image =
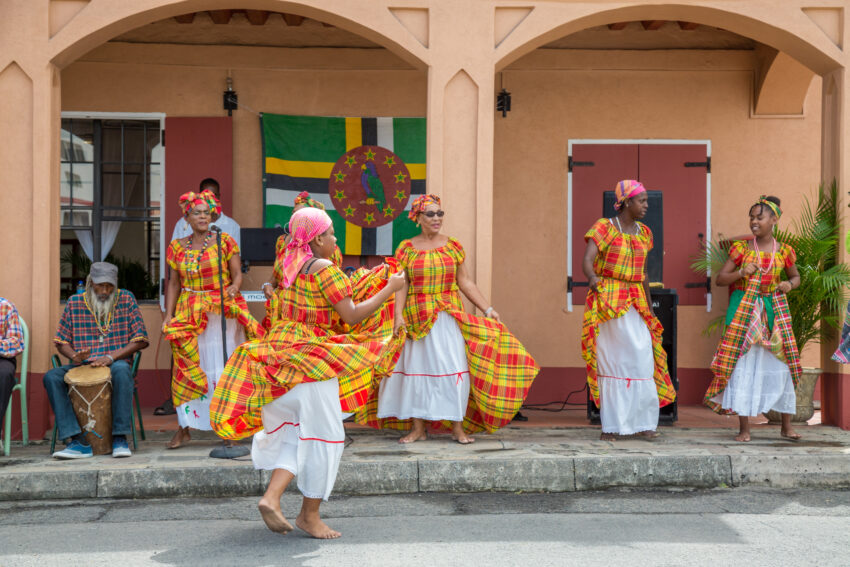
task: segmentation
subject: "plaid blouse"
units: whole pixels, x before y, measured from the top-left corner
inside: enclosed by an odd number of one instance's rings
[[[404,318],[409,334],[416,341],[427,335],[436,320],[437,314],[441,311],[464,311],[457,284],[457,268],[464,262],[465,254],[462,246],[455,238],[449,238],[447,244],[438,248],[427,250],[417,250],[410,240],[404,240],[397,249],[395,256],[400,268],[406,270],[409,281],[408,295],[404,310]]]
[[[651,230],[645,225],[638,222],[639,231],[637,235],[624,234],[618,230],[610,219],[603,218],[598,220],[585,235],[585,241],[593,240],[599,250],[593,264],[594,272],[602,278],[610,278],[630,282],[640,282],[644,280],[646,260],[647,255],[653,246],[653,239]]]
[[[0,357],[7,358],[12,358],[23,351],[24,346],[23,331],[20,324],[18,311],[12,303],[4,298],[0,297]]]
[[[179,274],[182,288],[197,291],[210,291],[219,289],[218,274],[218,248],[213,235],[210,245],[203,250],[194,250],[186,248],[186,239],[180,239],[172,240],[166,252],[166,260],[170,268]],[[222,233],[222,280],[225,287],[231,285],[231,278],[229,270],[229,261],[234,254],[239,254],[240,250],[233,237],[226,233]]]
[[[88,305],[85,293],[73,295],[68,299],[54,339],[55,344],[68,344],[77,352],[87,349],[91,351],[88,360],[93,360],[116,350],[126,347],[129,343],[138,341],[149,342],[144,322],[133,294],[126,290],[115,290],[119,296],[113,311],[112,319],[105,330],[100,326]]]
[[[282,287],[276,290],[278,320],[287,321],[320,328],[326,331],[339,325],[340,319],[332,305],[353,294],[349,278],[334,264],[311,274],[299,273],[290,287]]]
[[[792,247],[783,243],[779,243],[775,258],[769,272],[761,274],[761,284],[765,286],[762,290],[763,293],[769,293],[775,290],[777,284],[781,281],[785,269],[795,264],[796,260],[796,254]],[[756,263],[762,270],[766,270],[771,263],[772,247],[768,250],[757,252],[751,247],[747,241],[735,241],[732,245],[729,252],[729,258],[733,260],[736,267],[740,268],[747,263]],[[745,290],[748,278],[742,278],[730,285],[730,292],[736,290]],[[749,278],[758,276],[755,274]]]

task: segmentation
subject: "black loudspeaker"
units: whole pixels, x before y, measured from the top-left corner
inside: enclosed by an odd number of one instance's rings
[[[275,247],[278,237],[285,233],[283,228],[276,227],[274,228],[242,228],[240,232],[241,244],[240,248],[243,265],[243,271],[248,264],[267,265],[273,264],[275,259]]]
[[[648,209],[645,217],[640,222],[647,225],[653,233],[654,245],[648,256],[647,262],[647,274],[650,282],[663,282],[663,257],[664,241],[663,218],[663,192],[654,190],[648,190]],[[617,214],[613,206],[616,201],[614,191],[604,191],[603,196],[603,217],[612,218]]]
[[[677,376],[677,316],[678,296],[675,289],[651,288],[650,293],[653,308],[657,317],[663,326],[662,341],[662,346],[667,354],[668,369],[674,388],[678,393],[679,383]],[[671,425],[678,420],[678,408],[677,401],[660,408],[659,416],[659,425]],[[587,402],[587,417],[591,424],[599,425],[601,422],[598,408],[588,393]]]

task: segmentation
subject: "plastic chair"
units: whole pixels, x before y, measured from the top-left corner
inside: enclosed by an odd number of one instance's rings
[[[133,441],[133,450],[137,449],[136,416],[138,416],[139,430],[142,440],[146,440],[145,431],[143,425],[142,416],[136,379],[141,357],[141,351],[136,351],[133,356],[131,366],[131,376],[133,377],[134,385],[133,397],[136,411],[135,416],[131,407],[131,426]],[[50,451],[51,455],[55,450],[55,446],[58,432],[58,428],[56,423],[54,423]],[[51,358],[52,367],[56,368],[62,365],[61,360],[58,354],[54,354]]]
[[[24,348],[21,358],[20,378],[18,382],[12,389],[12,394],[5,414],[4,435],[3,447],[5,457],[10,454],[11,427],[12,411],[12,400],[15,391],[19,391],[21,408],[22,442],[24,446],[28,445],[28,418],[27,413],[26,390],[28,371],[30,337],[28,327],[23,318],[19,316],[19,320],[23,334]]]

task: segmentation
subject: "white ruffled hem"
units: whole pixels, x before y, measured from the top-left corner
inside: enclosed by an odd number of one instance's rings
[[[778,359],[771,351],[761,345],[753,345],[749,351],[740,357],[724,391],[713,398],[723,408],[733,411],[740,416],[754,416],[773,410],[781,413],[796,414],[796,396],[790,371],[787,364]]]

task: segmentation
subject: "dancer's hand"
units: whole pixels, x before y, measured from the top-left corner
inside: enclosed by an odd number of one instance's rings
[[[387,286],[390,290],[394,292],[402,289],[406,282],[405,276],[405,272],[399,272],[392,275],[388,280]]]
[[[784,294],[787,294],[792,288],[791,284],[788,280],[780,282],[777,286],[777,290]]]
[[[599,285],[601,281],[600,277],[596,275],[592,275],[589,279],[588,283],[591,290],[598,292],[599,290]]]
[[[745,277],[749,277],[759,270],[757,264],[753,263],[748,263],[743,266],[740,270],[741,274]]]
[[[264,294],[264,295],[267,300],[272,298],[274,290],[270,283],[265,283],[263,286],[262,290]]]
[[[231,285],[225,288],[225,292],[228,298],[235,298],[236,296],[239,292],[239,288],[234,285]]]
[[[400,329],[404,328],[404,322],[403,318],[398,318],[394,320],[393,331],[393,336],[397,335]]]

